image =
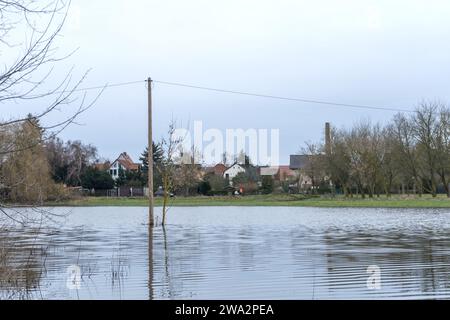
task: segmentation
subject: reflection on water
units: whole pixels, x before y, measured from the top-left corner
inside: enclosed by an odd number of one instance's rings
[[[171,208],[167,227],[153,227],[150,248],[146,208],[106,208],[74,208],[69,215],[57,224],[51,223],[37,231],[24,228],[11,228],[1,233],[0,264],[0,298],[71,299],[262,299],[316,299],[343,298],[360,299],[383,298],[450,298],[450,210],[373,209],[269,208],[265,207]],[[372,265],[379,266],[381,273],[381,288],[377,290],[367,288],[367,268]],[[73,266],[79,266],[79,283],[70,286]],[[56,210],[67,211],[68,207]]]
[[[34,246],[30,238],[33,237],[34,231],[30,230],[26,235],[22,236],[11,234],[5,229],[0,229],[0,299],[27,299],[34,296],[37,292],[43,270],[43,260],[45,256],[45,248]]]

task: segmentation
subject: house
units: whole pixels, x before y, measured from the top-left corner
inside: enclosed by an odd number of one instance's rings
[[[302,154],[304,155],[290,155],[290,160],[289,169],[297,172],[298,182],[298,187],[304,189],[304,188],[308,188],[312,186],[312,179],[304,172],[306,171],[309,164],[310,159],[311,155],[306,155]]]
[[[237,163],[235,163],[224,171],[222,176],[230,182],[230,185],[232,185],[232,181],[234,177],[236,177],[239,173],[243,173],[246,172],[245,168]]]
[[[259,167],[259,175],[262,176],[270,176],[275,179],[275,177],[277,174],[279,170],[278,166],[267,166],[263,167]]]
[[[224,164],[220,163],[219,163],[212,167],[207,167],[205,168],[205,172],[206,174],[210,173],[219,176],[223,176],[224,172],[227,168]]]
[[[281,165],[280,167],[279,165],[278,177],[279,181],[289,181],[295,179],[297,179],[297,174],[294,170],[290,169],[289,165]]]
[[[332,182],[321,167],[320,163],[324,163],[326,155],[332,153],[332,145],[331,126],[329,122],[325,122],[325,131],[324,142],[325,140],[324,152],[313,154],[290,155],[290,160],[289,169],[298,172],[298,181],[297,186],[302,189],[313,188],[317,187],[318,181],[327,181],[331,187]],[[313,187],[313,180],[315,185]]]
[[[109,161],[102,163],[96,163],[92,166],[97,170],[102,171],[108,171],[110,167],[110,165],[111,165]]]
[[[260,168],[260,175],[263,176],[270,176],[276,181],[290,181],[295,179],[296,181],[297,177],[297,172],[291,169],[290,169],[288,165],[279,165],[281,166],[261,167]]]
[[[310,155],[306,155],[302,154],[304,155],[290,155],[290,160],[289,169],[293,170],[297,170],[304,169],[307,167],[309,160]]]
[[[122,170],[125,172],[128,171],[138,171],[140,168],[140,164],[136,163],[134,163],[132,159],[126,152],[122,152],[119,156],[109,167],[109,172],[113,179],[116,180],[119,176],[119,171]]]

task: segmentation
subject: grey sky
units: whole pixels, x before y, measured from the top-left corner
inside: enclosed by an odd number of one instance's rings
[[[78,73],[89,68],[93,69],[83,87],[144,79],[150,75],[153,79],[274,95],[336,101],[346,103],[413,109],[417,102],[423,98],[450,101],[448,85],[450,74],[450,3],[446,1],[298,1],[231,0],[225,1],[197,0],[185,1],[164,0],[102,1],[74,0],[70,17],[57,47],[67,51],[79,47],[77,53],[62,64],[62,68],[75,65]],[[281,163],[287,163],[289,154],[298,151],[305,140],[321,140],[325,120],[341,128],[368,116],[375,121],[389,119],[394,113],[296,103],[156,85],[154,89],[155,137],[160,138],[172,117],[184,124],[201,119],[205,128],[280,128]],[[146,92],[143,84],[108,89],[94,107],[78,119],[84,126],[72,126],[61,135],[65,139],[78,139],[97,146],[102,156],[112,159],[122,151],[128,151],[136,161],[146,144]]]

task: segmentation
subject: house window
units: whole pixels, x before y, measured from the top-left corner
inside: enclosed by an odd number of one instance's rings
[[[113,175],[116,176],[117,175],[117,171],[115,168],[113,171]]]

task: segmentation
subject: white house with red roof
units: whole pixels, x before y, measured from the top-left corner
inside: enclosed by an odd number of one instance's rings
[[[234,163],[231,167],[227,168],[223,173],[223,177],[228,180],[229,180],[230,185],[232,185],[232,179],[238,175],[240,173],[244,173],[246,172],[245,168],[237,163]]]
[[[140,164],[134,162],[130,156],[125,152],[122,152],[119,156],[109,167],[109,172],[113,179],[116,180],[119,176],[119,171],[122,170],[125,172],[128,171],[138,171],[140,166]]]

